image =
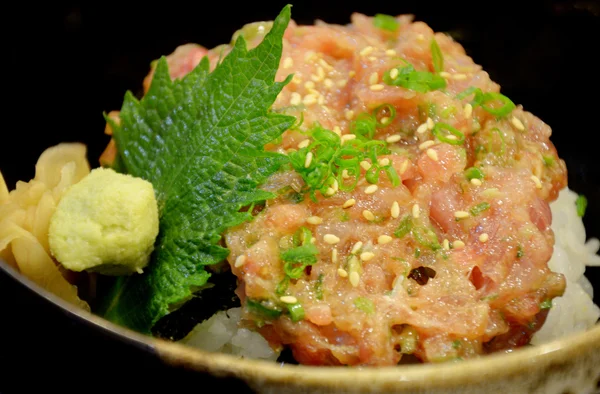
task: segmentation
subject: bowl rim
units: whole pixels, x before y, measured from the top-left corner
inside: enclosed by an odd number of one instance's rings
[[[524,347],[513,351],[493,354],[478,358],[457,362],[378,367],[329,367],[285,364],[267,360],[245,359],[226,354],[209,352],[179,343],[151,337],[118,325],[74,305],[51,293],[20,273],[0,258],[0,270],[23,286],[70,316],[127,344],[157,356],[164,362],[174,367],[182,367],[222,377],[246,378],[277,383],[290,383],[319,387],[330,386],[353,389],[374,385],[376,379],[377,387],[387,386],[396,388],[453,387],[467,383],[481,383],[492,377],[496,379],[509,378],[527,372],[564,364],[566,360],[573,360],[578,354],[600,352],[600,321],[589,330],[569,334],[561,338],[540,345]]]

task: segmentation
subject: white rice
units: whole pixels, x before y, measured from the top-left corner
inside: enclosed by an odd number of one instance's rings
[[[594,238],[586,241],[586,234],[582,220],[577,214],[575,202],[577,194],[567,188],[561,191],[557,200],[551,204],[553,218],[552,227],[556,239],[553,256],[548,264],[553,271],[564,274],[567,282],[566,290],[563,296],[554,299],[545,324],[533,337],[531,343],[535,345],[550,341],[568,334],[591,328],[600,319],[600,308],[593,303],[593,285],[583,276],[586,266],[600,266],[600,256],[596,254],[600,247],[600,241]],[[276,360],[279,354],[271,349],[267,342],[260,334],[238,326],[241,316],[241,308],[234,308],[219,312],[195,327],[181,342],[211,352],[223,352],[245,358],[254,358]]]

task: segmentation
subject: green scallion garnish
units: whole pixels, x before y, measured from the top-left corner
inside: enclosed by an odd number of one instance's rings
[[[470,209],[470,212],[472,216],[477,216],[490,208],[490,204],[487,202],[483,202],[481,203],[476,205]]]
[[[585,214],[588,203],[587,198],[583,195],[578,195],[577,199],[576,200],[576,205],[577,213],[579,217],[583,217]]]
[[[373,25],[376,27],[386,31],[395,32],[397,31],[400,25],[396,18],[390,15],[382,14],[376,14],[373,19]]]
[[[430,48],[432,56],[432,60],[435,72],[439,74],[439,73],[443,71],[443,66],[444,62],[443,55],[439,46],[439,45],[435,39],[434,37],[431,41]]]
[[[432,131],[433,135],[439,140],[446,143],[453,145],[460,145],[464,143],[465,139],[465,135],[461,132],[455,128],[448,124],[440,122],[435,124],[435,125]],[[448,134],[449,133],[458,138],[452,139],[447,137]],[[443,130],[447,131],[448,133],[444,133]]]

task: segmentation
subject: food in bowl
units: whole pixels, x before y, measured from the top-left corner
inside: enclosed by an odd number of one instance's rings
[[[100,161],[102,165],[152,183],[161,224],[150,263],[139,273],[118,276],[109,291],[99,294],[96,312],[114,322],[144,333],[211,284],[211,276],[235,274],[240,308],[218,313],[184,337],[185,344],[207,345],[247,357],[275,358],[282,348],[289,347],[298,363],[318,365],[395,365],[401,362],[435,362],[459,360],[533,344],[539,329],[549,339],[570,330],[592,327],[600,314],[590,297],[591,286],[582,275],[585,265],[598,264],[598,240],[585,241],[585,232],[567,239],[571,226],[581,225],[585,200],[567,189],[566,167],[550,140],[550,127],[512,102],[453,39],[405,16],[353,14],[351,25],[296,26],[287,7],[273,23],[252,23],[235,34],[231,44],[208,50],[198,45],[186,44],[152,65],[141,101],[128,94],[120,111],[107,114],[107,132],[113,136]],[[25,203],[18,193],[1,193],[1,200],[14,207],[9,216],[12,232],[2,253],[25,274],[15,242],[25,232],[30,243],[40,242],[48,269],[62,274],[61,288],[69,289],[70,298],[78,297],[67,281],[71,272],[49,256],[56,255],[44,236],[54,208],[90,170],[61,183],[70,160],[54,167],[53,180]],[[559,309],[576,312],[557,329],[552,316]],[[37,220],[37,210],[49,189],[53,199],[45,204],[43,219]],[[31,192],[36,180],[20,188]],[[551,217],[563,215],[558,227]]]

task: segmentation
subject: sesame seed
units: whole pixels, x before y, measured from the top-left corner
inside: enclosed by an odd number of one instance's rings
[[[396,51],[393,49],[389,49],[385,51],[386,55],[390,56],[394,56],[396,55]]]
[[[428,129],[428,127],[426,123],[422,123],[417,129],[416,132],[420,134],[425,133]]]
[[[469,103],[468,103],[464,106],[463,113],[465,117],[465,118],[469,118],[472,116],[472,112],[473,108],[471,104]]]
[[[311,93],[304,96],[303,100],[303,104],[307,106],[309,106],[317,103],[317,96]]]
[[[318,67],[317,70],[317,74],[321,81],[322,80],[325,78],[325,74],[326,75],[323,67]]]
[[[409,160],[405,160],[402,164],[400,168],[400,173],[401,175],[405,173],[408,168]]]
[[[380,119],[380,121],[381,125],[385,126],[389,125],[390,121],[389,117],[385,117],[385,116]]]
[[[325,195],[327,196],[331,196],[335,194],[336,192],[336,190],[331,187],[330,187],[328,188],[327,189]]]
[[[331,260],[334,264],[335,263],[338,261],[338,252],[336,248],[333,248],[331,254]]]
[[[319,59],[319,64],[320,64],[324,67],[331,70],[333,69],[333,67],[323,59],[321,59],[323,58]]]
[[[304,83],[304,87],[307,89],[314,89],[315,85],[313,81],[308,81]]]
[[[369,221],[373,221],[375,218],[374,214],[369,210],[363,210],[362,214],[364,218],[368,220]]]
[[[341,129],[340,127],[336,125],[335,127],[334,125],[333,132],[339,136],[341,136]]]
[[[345,203],[341,206],[344,208],[348,208],[356,204],[356,200],[352,198],[344,202]]]
[[[365,160],[364,160],[359,163],[361,167],[362,168],[366,171],[368,171],[371,167],[371,163]]]
[[[324,242],[331,245],[337,244],[340,240],[338,237],[332,234],[325,234],[323,238]]]
[[[304,166],[305,168],[309,168],[313,158],[313,154],[312,152],[308,152],[306,156]]]
[[[455,74],[451,77],[455,80],[465,80],[467,79],[467,75],[462,73],[458,73],[456,74]]]
[[[429,148],[434,145],[435,145],[435,141],[431,140],[427,140],[419,145],[419,149],[421,150],[425,150]]]
[[[292,296],[281,296],[280,299],[281,302],[288,304],[294,304],[298,302],[296,297]]]
[[[392,218],[398,218],[400,213],[400,209],[399,204],[397,201],[394,201],[391,208],[391,214]]]
[[[309,146],[310,144],[310,140],[308,139],[306,139],[302,141],[296,146],[301,149]]]
[[[332,80],[328,78],[327,77],[324,81],[324,83],[325,87],[330,88],[334,86],[334,84]]]
[[[518,130],[523,131],[525,130],[525,127],[521,121],[517,118],[513,116],[511,119],[511,122]]]
[[[346,86],[348,81],[345,79],[341,79],[336,82],[336,85],[341,88],[345,87]]]
[[[343,179],[347,179],[351,177],[350,176],[347,169],[344,169],[342,172],[342,177]]]
[[[292,67],[294,62],[293,63],[293,59],[290,57],[286,57],[284,60],[283,64],[283,68],[286,69],[288,69]]]
[[[376,192],[378,188],[378,186],[374,184],[369,186],[364,189],[365,194],[372,194]]]
[[[355,271],[354,271],[350,273],[349,278],[350,282],[353,287],[357,287],[360,281],[360,275]]]
[[[458,137],[454,135],[450,134],[445,136],[447,137],[445,138],[452,140],[458,140]]]
[[[361,252],[360,259],[363,261],[368,261],[374,258],[374,253],[370,252],[363,252],[362,254]]]
[[[449,248],[449,243],[448,239],[444,239],[442,243],[442,245],[443,249],[448,250],[449,250],[450,246]]]
[[[386,138],[386,142],[390,143],[394,143],[400,141],[401,139],[401,135],[397,134],[393,135],[392,135]]]
[[[345,134],[347,135],[343,135],[341,138],[342,143],[346,142],[347,141],[356,139],[356,135],[354,134]]]
[[[370,85],[374,85],[378,82],[379,78],[379,76],[377,72],[373,72],[369,77],[369,83]]]
[[[390,70],[389,75],[391,79],[395,79],[398,75],[399,74],[399,70],[396,68],[394,68]]]
[[[319,95],[318,98],[317,102],[319,105],[323,105],[325,102],[325,97],[321,95]]]
[[[463,219],[469,217],[469,213],[465,211],[455,211],[454,213],[454,217],[458,219]]]
[[[296,73],[292,79],[292,82],[299,85],[302,81],[302,77],[299,75],[297,74]]]
[[[321,217],[317,216],[312,216],[306,219],[307,223],[315,225],[321,224],[323,221],[323,219]]]
[[[337,179],[334,179],[334,180],[331,186],[336,192],[339,190],[339,185]]]
[[[340,277],[344,278],[348,277],[348,275],[347,271],[342,268],[338,268],[337,272]]]
[[[315,237],[311,237],[310,242],[311,244],[315,244],[316,240],[316,239]]]
[[[471,184],[475,185],[476,186],[480,186],[482,185],[482,181],[480,179],[474,178],[470,180]]]
[[[374,48],[372,46],[368,46],[364,48],[358,53],[362,56],[367,56],[373,52]]]
[[[357,73],[353,70],[351,70],[350,72],[349,70],[348,76],[351,78],[355,76],[356,74]]]
[[[313,51],[309,51],[305,53],[304,57],[305,61],[306,61],[313,60],[311,59],[315,56],[315,52]]]
[[[371,91],[380,91],[384,89],[386,87],[382,84],[373,84],[375,85],[371,85],[370,88]]]
[[[429,148],[430,149],[427,149],[426,153],[429,158],[434,161],[438,161],[438,156],[437,152],[433,149]]]
[[[434,128],[435,124],[433,120],[429,117],[428,117],[426,121],[427,126],[428,130],[432,130]]]
[[[450,78],[451,76],[451,74],[449,72],[443,71],[438,74],[443,78]]]
[[[488,241],[489,237],[490,236],[486,233],[482,233],[479,237],[479,241],[484,243]]]
[[[356,253],[362,248],[363,244],[363,242],[359,241],[357,241],[353,246],[351,250],[351,254],[355,254]]]
[[[290,104],[296,106],[302,103],[302,98],[300,94],[296,92],[292,92],[290,100]]]
[[[529,178],[535,183],[535,185],[537,189],[541,189],[542,188],[542,184],[540,180],[537,176],[533,175]]]
[[[246,257],[245,255],[241,255],[237,257],[235,261],[234,267],[237,268],[241,267],[246,261]]]
[[[376,61],[377,59],[378,58],[374,56],[370,56],[369,55],[368,60],[372,61]]]
[[[348,120],[352,120],[354,116],[354,111],[352,110],[347,110],[345,113],[345,118]]]
[[[390,159],[388,158],[381,158],[383,159],[379,159],[378,162],[380,166],[386,166],[390,164]]]
[[[415,218],[419,218],[420,212],[420,208],[418,204],[414,204],[412,207],[412,212],[411,212],[413,217]]]
[[[378,244],[386,244],[392,241],[392,237],[388,235],[380,235],[378,238]]]
[[[456,249],[461,249],[465,247],[465,243],[463,241],[459,240],[455,240],[452,244],[453,248]]]
[[[423,34],[419,33],[416,38],[418,39],[416,40],[422,41],[426,38],[425,37]]]

